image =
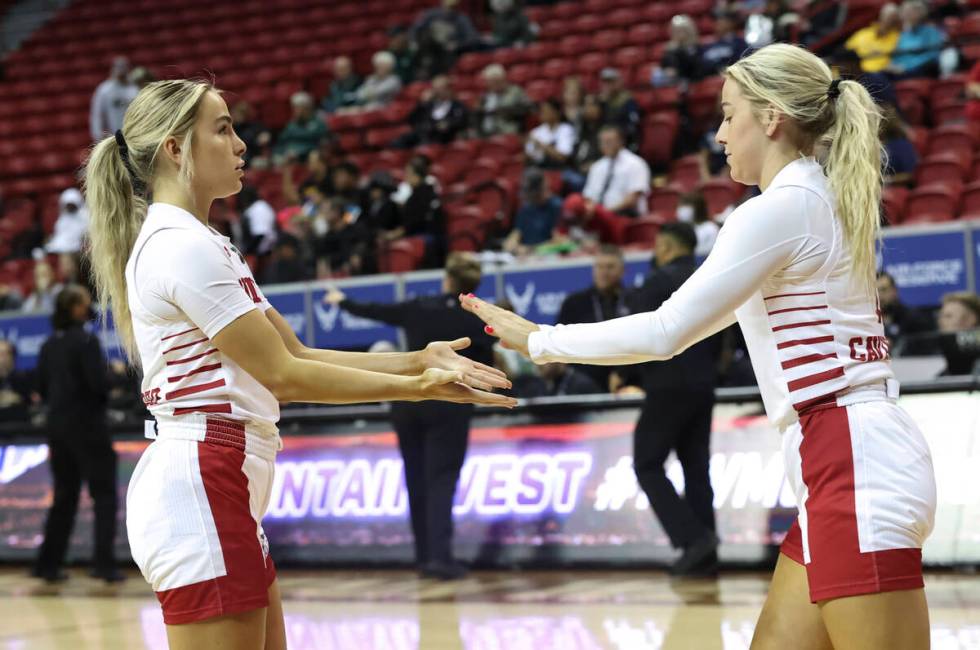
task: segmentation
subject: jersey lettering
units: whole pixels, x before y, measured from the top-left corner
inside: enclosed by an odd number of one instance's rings
[[[871,336],[867,337],[855,337],[849,340],[850,359],[861,362],[878,361],[889,358],[889,344],[887,338],[882,336]]]
[[[251,278],[240,278],[239,283],[243,288],[248,296],[252,299],[254,303],[260,303],[262,300],[253,279]]]

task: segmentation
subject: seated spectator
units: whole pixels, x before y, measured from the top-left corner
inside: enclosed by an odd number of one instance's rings
[[[387,49],[395,58],[395,72],[401,81],[403,86],[409,84],[415,80],[416,72],[416,54],[412,48],[408,28],[403,25],[395,25],[388,30],[389,39]]]
[[[632,95],[625,87],[621,74],[613,68],[605,68],[600,73],[600,88],[598,97],[603,107],[603,119],[605,123],[619,126],[624,138],[624,146],[634,149],[639,143],[639,133],[641,117],[640,109]]]
[[[579,189],[584,183],[585,177],[593,163],[602,156],[599,144],[599,133],[603,125],[602,105],[597,95],[587,95],[584,99],[582,106],[581,117],[576,130],[576,143],[573,155],[573,165],[578,173],[582,175]]]
[[[320,150],[313,150],[307,156],[306,161],[307,177],[297,186],[293,178],[293,167],[290,163],[281,166],[283,185],[283,197],[286,202],[293,205],[301,205],[307,201],[311,190],[315,190],[322,196],[332,195],[334,190],[332,176],[332,171],[328,167]]]
[[[907,128],[901,119],[896,108],[891,105],[885,105],[881,107],[883,117],[880,128],[880,138],[887,155],[886,165],[883,172],[884,182],[891,185],[909,185],[913,183],[918,160],[918,155],[915,147],[908,137]]]
[[[367,234],[361,224],[357,223],[347,211],[344,201],[335,197],[324,204],[327,232],[317,240],[315,247],[319,277],[355,275],[361,272],[368,241]]]
[[[233,107],[231,113],[235,131],[245,144],[247,148],[243,157],[246,163],[252,164],[257,159],[267,159],[269,155],[268,148],[271,143],[271,133],[263,124],[254,117],[254,112],[250,104],[245,101],[238,101]]]
[[[835,32],[843,23],[847,15],[848,6],[844,3],[828,2],[824,0],[808,0],[800,10],[801,16],[791,26],[791,30],[788,36],[793,37],[793,31],[798,31],[798,40],[808,47],[815,44],[825,37]]]
[[[562,104],[562,112],[569,123],[578,131],[580,126],[585,96],[584,90],[581,82],[579,78],[574,76],[563,79],[561,100]]]
[[[793,40],[793,32],[799,22],[799,15],[791,11],[788,0],[766,0],[761,13],[754,13],[748,16],[744,32],[746,41],[750,48],[757,49],[774,42],[784,42]]]
[[[408,117],[413,130],[397,139],[393,146],[408,148],[421,144],[438,143],[444,144],[451,142],[464,131],[468,123],[469,113],[465,105],[455,98],[449,78],[441,74],[433,79],[429,92],[417,105]]]
[[[286,126],[280,134],[276,145],[276,154],[282,159],[305,159],[311,151],[316,150],[329,134],[327,127],[314,113],[313,99],[307,92],[297,92],[290,99],[293,110],[293,118]]]
[[[116,57],[113,62],[110,73],[110,77],[99,84],[92,97],[90,108],[90,135],[93,141],[98,141],[122,128],[125,111],[138,93],[137,87],[128,81],[129,61],[124,57]]]
[[[426,254],[424,265],[428,268],[441,266],[445,255],[445,217],[438,191],[429,178],[428,162],[421,156],[415,156],[408,163],[405,170],[405,179],[412,192],[402,207],[401,225],[393,230],[386,231],[382,236],[382,241],[393,241],[400,238],[418,236],[424,238],[426,245]]]
[[[523,10],[520,0],[490,0],[490,6],[493,13],[492,22],[492,42],[495,47],[506,47],[523,46],[535,40],[536,34],[535,26],[530,22]]]
[[[356,93],[363,80],[354,72],[351,60],[345,56],[340,56],[333,62],[333,80],[329,87],[328,94],[321,100],[321,107],[326,113],[331,113],[343,108],[353,106],[357,103]]]
[[[876,103],[882,106],[887,105],[898,106],[898,99],[891,76],[885,72],[865,72],[861,69],[860,60],[857,55],[851,50],[844,49],[837,52],[831,63],[836,66],[838,71],[838,77],[842,79],[852,79],[864,86]]]
[[[314,272],[304,260],[301,253],[302,249],[296,237],[287,233],[281,233],[277,240],[269,260],[265,267],[261,276],[263,284],[272,284],[298,282],[314,278]]]
[[[274,208],[260,197],[258,192],[254,186],[245,185],[236,197],[237,207],[241,215],[242,235],[242,252],[246,255],[266,256],[271,252],[277,238],[276,215]]]
[[[23,299],[18,288],[14,285],[0,281],[0,312],[19,310],[22,307]]]
[[[712,248],[721,227],[711,219],[703,194],[699,190],[682,195],[679,199],[676,211],[677,221],[691,224],[697,239],[693,254],[697,257],[706,257]]]
[[[393,230],[399,226],[400,217],[399,206],[392,200],[392,194],[397,190],[397,185],[391,174],[385,171],[379,171],[372,174],[368,184],[361,219],[370,231],[376,233]]]
[[[89,220],[89,215],[81,192],[75,188],[68,188],[63,191],[59,198],[59,216],[55,224],[53,234],[46,244],[44,249],[49,253],[76,253],[80,251],[88,232]]]
[[[499,64],[490,64],[481,73],[487,90],[480,99],[477,109],[478,129],[481,135],[487,137],[500,134],[513,134],[523,132],[525,119],[531,108],[531,101],[523,90],[517,85],[508,82],[505,69]]]
[[[943,303],[937,319],[940,334],[940,348],[947,361],[947,368],[940,374],[946,376],[975,374],[979,370],[977,362],[980,358],[980,297],[975,293],[964,291],[943,295]]]
[[[715,24],[715,40],[705,46],[701,52],[702,66],[701,74],[705,77],[723,73],[724,69],[738,61],[746,52],[748,47],[744,40],[738,36],[738,19],[735,14],[723,13],[716,17]]]
[[[385,51],[374,53],[372,64],[374,68],[374,73],[366,79],[356,92],[356,103],[360,108],[368,110],[378,108],[389,104],[401,91],[402,83],[395,71],[396,59],[392,53]]]
[[[35,262],[34,271],[34,286],[32,291],[23,303],[22,310],[26,312],[53,312],[56,298],[59,292],[64,288],[62,284],[56,282],[54,271],[46,260],[42,259]]]
[[[891,56],[898,43],[902,26],[901,15],[897,6],[891,2],[881,6],[877,22],[855,32],[845,43],[845,48],[855,53],[859,57],[861,70],[870,73],[880,72],[886,69],[891,61]]]
[[[905,0],[900,8],[903,28],[889,66],[885,69],[896,78],[907,78],[927,76],[938,77],[940,53],[946,42],[946,35],[942,30],[927,22],[927,8],[925,3],[920,0]]]
[[[131,70],[127,77],[130,84],[134,85],[138,92],[151,83],[157,80],[156,76],[147,68],[142,66],[137,66]]]
[[[360,170],[357,165],[349,161],[343,161],[334,167],[331,173],[333,189],[329,196],[340,199],[344,205],[345,212],[351,215],[356,222],[359,217],[364,198],[360,186]]]
[[[421,78],[430,78],[448,72],[459,55],[464,52],[481,48],[483,42],[468,15],[456,9],[460,0],[442,0],[441,5],[423,12],[410,29],[411,38],[417,45],[419,69]]]
[[[696,24],[689,16],[682,14],[673,16],[670,25],[670,37],[659,65],[653,67],[651,71],[651,83],[656,87],[688,83],[700,80],[703,76],[702,53]]]
[[[541,102],[539,115],[541,123],[528,134],[525,147],[525,154],[529,165],[550,169],[561,169],[568,165],[574,151],[575,141],[575,132],[573,127],[562,119],[561,108],[557,99],[549,99]]]
[[[879,272],[876,279],[879,307],[886,337],[889,339],[892,349],[901,350],[907,337],[922,334],[933,330],[933,325],[929,316],[922,312],[904,304],[900,299],[894,278],[886,272]]]
[[[94,295],[94,279],[92,278],[90,266],[87,257],[83,258],[82,253],[77,252],[73,253],[63,253],[58,255],[57,261],[58,267],[56,276],[60,278],[62,286],[77,285],[84,286],[90,293]]]
[[[531,168],[524,172],[521,191],[521,205],[515,216],[513,229],[503,244],[504,250],[515,255],[526,255],[531,248],[549,241],[561,215],[562,203],[558,197],[552,196],[543,172],[537,169]]]
[[[31,392],[32,381],[27,373],[16,370],[16,347],[14,343],[8,340],[0,339],[0,422],[23,422],[28,420],[28,408],[31,402]]]
[[[624,147],[622,132],[617,126],[607,125],[602,128],[599,139],[600,147],[603,157],[592,165],[589,171],[583,194],[589,203],[602,206],[614,213],[626,216],[639,216],[647,213],[647,203],[646,199],[650,186],[650,171],[646,162],[641,158]]]
[[[966,114],[968,120],[975,123],[980,122],[980,59],[972,67],[966,81],[965,94],[967,99]]]

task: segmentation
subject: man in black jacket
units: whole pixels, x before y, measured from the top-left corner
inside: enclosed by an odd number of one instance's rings
[[[473,412],[473,405],[433,401],[417,402],[393,402],[391,408],[391,415],[403,459],[417,563],[423,576],[448,580],[462,578],[466,573],[465,567],[454,560],[452,552],[452,509],[456,486],[466,453],[470,423]],[[459,353],[473,360],[488,365],[493,363],[493,339],[485,333],[483,323],[460,307],[457,294],[474,292],[481,282],[481,268],[477,259],[454,252],[447,260],[441,295],[421,298],[397,304],[368,304],[351,301],[335,289],[324,298],[354,315],[384,322],[404,329],[409,350],[418,350],[433,342],[469,337],[471,345]]]
[[[95,519],[95,551],[91,575],[111,583],[125,578],[116,567],[114,553],[117,505],[117,458],[106,427],[105,414],[108,391],[106,367],[98,337],[83,330],[83,325],[92,318],[91,297],[87,289],[73,284],[58,294],[52,320],[54,334],[42,345],[37,368],[38,390],[47,407],[47,428],[50,466],[54,481],[54,496],[45,527],[44,539],[32,574],[49,582],[57,582],[68,577],[61,570],[76,515],[82,480],[84,479],[94,503]]]
[[[593,285],[587,289],[570,294],[566,297],[561,306],[557,321],[561,324],[593,323],[620,317],[630,313],[625,301],[623,282],[625,270],[623,255],[616,245],[607,244],[600,247],[594,261],[593,270]],[[575,369],[590,376],[602,391],[609,391],[609,377],[614,368],[607,366],[577,365]]]
[[[710,438],[720,341],[717,335],[696,344],[673,359],[642,365],[645,399],[634,435],[634,468],[639,482],[673,546],[685,551],[671,571],[678,576],[714,574],[717,568],[715,525],[712,488],[709,480]],[[655,267],[641,288],[629,295],[628,304],[633,313],[655,310],[696,270],[693,254],[697,241],[693,228],[687,223],[671,223],[663,227],[655,243]],[[682,500],[665,474],[664,464],[671,450],[675,452],[684,472],[685,494]]]

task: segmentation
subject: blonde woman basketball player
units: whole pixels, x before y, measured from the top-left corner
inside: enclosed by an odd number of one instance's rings
[[[91,212],[91,255],[100,296],[110,299],[117,330],[130,359],[143,366],[143,398],[156,421],[154,441],[142,456],[133,474],[127,498],[127,527],[133,557],[160,600],[171,649],[284,649],[285,637],[280,596],[261,523],[270,495],[275,455],[280,443],[276,426],[280,402],[352,403],[364,401],[437,399],[511,406],[512,400],[485,391],[508,384],[499,372],[455,355],[468,341],[436,343],[417,353],[371,355],[305,348],[279,313],[268,304],[241,255],[227,239],[207,226],[211,202],[240,191],[245,144],[236,136],[224,99],[208,84],[181,80],[152,83],[142,90],[126,111],[123,129],[95,145],[86,168],[86,190]]]
[[[738,207],[727,220],[708,259],[659,310],[596,324],[540,327],[469,296],[463,303],[505,342],[539,362],[558,361],[615,365],[669,358],[737,320],[745,336],[767,413],[782,435],[787,476],[797,498],[799,514],[784,543],[751,648],[757,649],[920,649],[929,647],[929,627],[921,564],[921,545],[933,528],[935,486],[930,452],[917,426],[895,402],[897,392],[873,285],[881,180],[878,136],[879,114],[868,92],[855,81],[835,81],[825,63],[801,48],[781,44],[765,47],[727,69],[722,95],[723,122],[718,133],[735,181],[761,187],[762,194]]]

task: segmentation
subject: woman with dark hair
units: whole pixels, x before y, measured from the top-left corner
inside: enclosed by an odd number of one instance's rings
[[[37,369],[38,390],[47,408],[47,430],[50,468],[54,482],[53,499],[44,530],[44,539],[32,574],[49,582],[59,582],[68,577],[61,571],[77,511],[81,484],[84,479],[94,503],[95,519],[95,550],[91,575],[109,582],[125,579],[115,566],[114,545],[116,529],[117,495],[116,474],[117,458],[105,425],[105,412],[108,390],[105,364],[98,337],[85,331],[83,325],[93,317],[90,292],[83,287],[73,284],[58,294],[52,319],[54,333],[41,348]]]
[[[541,124],[533,129],[528,136],[525,149],[528,164],[546,168],[562,168],[567,166],[574,150],[576,137],[575,130],[564,118],[560,101],[554,98],[545,100],[540,103],[540,115]]]

